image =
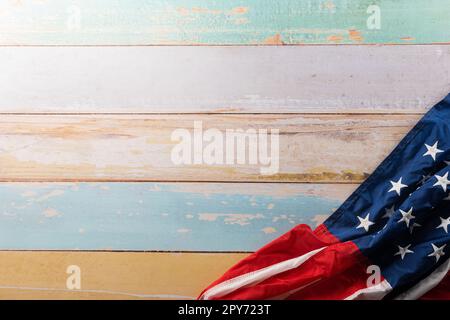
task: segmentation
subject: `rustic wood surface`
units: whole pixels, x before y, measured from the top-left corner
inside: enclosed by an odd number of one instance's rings
[[[297,224],[302,223],[315,227],[331,214],[357,185],[242,183],[123,183],[0,183],[1,202],[0,208],[0,250],[129,250],[230,252],[253,251],[286,232]]]
[[[329,216],[392,149],[425,111],[445,96],[450,88],[450,0],[369,0],[272,1],[266,0],[164,0],[154,1],[58,0],[38,1],[16,0],[0,3],[0,299],[191,299],[238,260],[302,222],[313,228]],[[176,143],[170,137],[174,129],[192,129],[194,121],[201,121],[205,129],[280,129],[280,169],[278,174],[262,176],[259,165],[174,165],[169,154]],[[81,267],[81,290],[68,290],[66,269],[70,264]],[[373,18],[380,22],[379,28],[370,27]]]
[[[448,93],[450,85],[450,45],[419,45],[415,46],[303,46],[281,47],[62,47],[0,47],[0,113],[185,113],[297,113],[301,112],[316,113],[405,113],[422,113]]]
[[[421,115],[382,115],[378,114],[356,115],[329,114],[301,115],[280,114],[276,115],[170,115],[4,115],[0,117],[0,180],[5,181],[225,181],[319,182],[358,183],[365,179],[388,154],[417,121]],[[248,162],[250,146],[245,140],[246,164],[237,164],[237,152],[231,165],[225,163],[226,147],[223,141],[223,163],[207,165],[204,160],[199,164],[194,163],[193,156],[190,164],[175,164],[171,159],[173,148],[181,142],[170,137],[176,129],[187,129],[194,141],[194,125],[196,121],[202,124],[203,131],[213,128],[221,131],[226,139],[226,130],[279,129],[279,171],[273,174],[267,174],[260,169],[271,166],[259,162],[255,165]],[[204,142],[204,148],[211,142]],[[272,143],[268,136],[268,144]]]
[[[247,45],[262,44],[269,45],[292,44],[386,44],[449,43],[450,34],[450,0],[417,0],[413,2],[406,0],[310,0],[306,1],[272,0],[165,0],[153,1],[137,0],[129,1],[107,0],[67,0],[27,1],[18,0],[0,2],[0,44],[15,45],[170,45]]]
[[[0,256],[0,299],[195,299],[204,288],[222,274],[223,272],[248,254],[188,253],[113,252],[35,252],[1,251]],[[66,282],[69,276],[66,272],[68,267],[74,265],[80,267],[81,289],[67,289]]]

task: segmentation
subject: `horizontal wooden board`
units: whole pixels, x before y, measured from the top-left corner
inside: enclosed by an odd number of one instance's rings
[[[247,254],[187,253],[87,252],[9,252],[1,251],[0,256],[0,299],[195,299],[203,289],[239,260],[244,258]],[[68,266],[78,266],[80,271],[81,289],[68,289],[66,282],[70,275],[66,273]]]
[[[323,182],[359,183],[369,175],[419,119],[418,115],[220,115],[164,115],[3,115],[0,119],[0,181],[228,181]],[[238,128],[246,132],[250,129],[259,130],[266,129],[272,136],[267,136],[268,146],[251,144],[256,147],[251,149],[248,139],[244,143],[246,152],[244,162],[239,165],[236,147],[234,157],[227,149],[227,130],[237,132]],[[204,134],[210,129],[218,129],[223,156],[213,163],[208,162],[208,147],[213,142],[207,142]],[[188,160],[180,164],[172,156],[180,145],[181,141],[185,141],[187,148],[182,154],[192,153]],[[264,163],[260,156],[253,165],[249,159],[250,150],[268,151],[269,162]],[[173,133],[181,129],[187,130],[184,140],[177,140]],[[278,130],[279,149],[272,141],[274,128]],[[194,135],[194,124],[202,127],[202,135]],[[203,147],[193,146],[204,137]],[[227,155],[231,156],[231,162],[225,162]],[[265,172],[268,168],[272,168],[272,172]],[[266,141],[264,137],[257,143]]]
[[[298,184],[192,183],[1,183],[0,188],[0,250],[129,250],[184,251],[228,251],[238,252],[255,250],[287,231],[297,224],[304,223],[314,227],[328,217],[352,191],[357,185]]]
[[[380,112],[394,113],[403,112],[422,113],[448,94],[450,86],[450,45],[429,45],[425,46],[337,46],[263,47],[0,47],[0,113],[67,113],[186,113],[279,113]]]
[[[450,2],[446,0],[417,0],[413,2],[406,0],[319,0],[300,1],[278,0],[231,0],[227,1],[213,0],[165,0],[153,1],[137,0],[129,1],[107,0],[55,0],[51,1],[3,1],[0,5],[0,44],[54,45],[119,44],[133,45],[152,44],[288,44],[390,43],[441,43],[450,41]],[[373,4],[379,14],[378,25],[369,22],[374,13]]]

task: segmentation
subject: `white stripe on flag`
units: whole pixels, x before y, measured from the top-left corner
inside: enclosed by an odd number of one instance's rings
[[[419,298],[426,293],[438,285],[444,278],[450,270],[450,258],[448,258],[446,262],[445,262],[435,270],[427,277],[408,290],[394,298],[397,300],[414,300]]]
[[[220,297],[230,293],[240,288],[263,281],[275,275],[295,268],[299,266],[316,254],[327,247],[323,247],[318,249],[311,251],[304,255],[281,262],[246,274],[241,275],[223,282],[207,290],[200,298],[201,299],[208,300],[215,297]]]
[[[367,288],[361,289],[355,292],[351,295],[344,299],[347,300],[380,300],[387,294],[391,291],[392,291],[392,287],[389,283],[388,281],[384,280],[383,281],[376,285]]]

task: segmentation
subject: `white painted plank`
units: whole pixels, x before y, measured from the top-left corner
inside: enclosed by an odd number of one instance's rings
[[[135,112],[151,113],[158,112],[316,112],[422,112],[446,95],[450,87],[450,45],[426,45],[422,46],[312,46],[290,47],[72,47],[0,47],[0,113],[27,112]]]

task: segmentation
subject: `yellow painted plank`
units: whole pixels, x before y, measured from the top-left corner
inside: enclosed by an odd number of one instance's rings
[[[254,115],[166,115],[3,115],[0,119],[0,180],[5,181],[248,181],[295,182],[328,182],[351,183],[362,181],[387,155],[419,119],[420,115]],[[226,162],[227,130],[256,130],[267,130],[272,134],[267,137],[268,147],[252,144],[256,148],[251,149],[248,140],[244,141],[245,154],[243,163],[238,162],[238,151],[231,157],[231,162]],[[210,142],[204,141],[201,147],[194,147],[195,141],[201,140],[208,129],[216,129],[223,144],[223,156],[211,164],[205,157]],[[178,164],[173,156],[174,149],[183,140],[192,153],[188,160]],[[249,151],[267,150],[270,162],[265,164],[259,155],[253,165],[249,159]],[[180,129],[185,130],[185,136],[176,140],[172,135]],[[194,134],[194,126],[201,129],[199,135]],[[279,148],[274,141],[273,137],[277,137]],[[258,143],[265,140],[258,137]],[[270,166],[272,171],[264,172]]]
[[[247,254],[185,253],[106,252],[36,252],[0,251],[0,299],[195,299],[202,289],[217,278],[236,262],[243,258]],[[79,266],[81,289],[68,289],[67,280],[73,274],[67,274],[68,266]]]

